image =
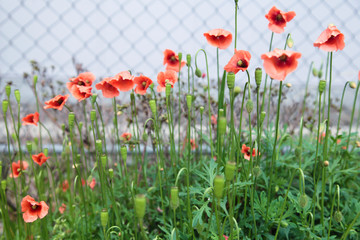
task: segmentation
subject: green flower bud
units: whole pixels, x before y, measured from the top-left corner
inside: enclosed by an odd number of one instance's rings
[[[135,204],[134,202],[135,208],[135,213],[138,218],[142,220],[145,215],[146,207],[146,200],[145,195],[141,194],[139,194],[135,196]]]
[[[7,101],[9,100],[3,100],[2,104],[2,108],[4,115],[5,115],[8,109],[9,102]]]
[[[35,75],[33,77],[33,82],[34,86],[36,86],[38,81],[38,77],[39,76]]]
[[[225,180],[223,176],[219,176],[219,175],[215,177],[214,182],[214,194],[217,199],[221,199],[223,196],[223,192],[225,184]]]
[[[20,104],[20,92],[17,88],[14,92],[15,98],[18,104]]]
[[[343,217],[342,213],[340,213],[342,212],[337,210],[334,214],[334,218],[337,223],[340,223],[342,221]]]
[[[124,162],[125,161],[126,163],[127,157],[127,150],[125,146],[122,146],[120,150],[121,154],[121,156]]]
[[[191,54],[187,54],[186,56],[187,62],[187,66],[190,67],[191,65]]]
[[[156,103],[154,99],[152,99],[149,101],[149,105],[152,112],[153,116],[156,116],[157,110]]]
[[[166,83],[165,91],[166,95],[166,99],[167,98],[169,97],[171,93],[171,89],[172,85],[170,83]]]
[[[356,83],[354,82],[350,82],[349,85],[352,89],[355,89],[356,87]]]
[[[101,154],[102,152],[102,140],[101,139],[97,139],[95,143],[95,149],[98,154]]]
[[[147,142],[148,138],[148,135],[145,131],[142,136],[143,141],[146,142]]]
[[[262,69],[260,68],[256,68],[255,73],[255,80],[258,87],[261,85],[262,77]]]
[[[314,77],[318,77],[318,70],[314,67],[313,66],[312,73]]]
[[[171,187],[171,194],[170,199],[171,197],[170,205],[172,209],[175,209],[179,207],[179,192],[178,187],[174,186],[175,187]]]
[[[220,136],[222,136],[226,133],[227,121],[225,117],[221,117],[219,118],[218,129],[219,127],[218,131]]]
[[[287,40],[287,46],[290,48],[292,48],[294,44],[294,42],[290,34],[289,37]]]
[[[250,100],[247,100],[246,105],[246,109],[249,114],[252,112],[253,108],[253,102],[250,98]]]
[[[219,117],[225,117],[225,113],[224,109],[219,109]]]
[[[91,110],[90,115],[90,119],[92,122],[95,121],[96,117],[96,110]]]
[[[264,121],[266,114],[265,110],[264,112],[263,110],[260,115],[260,124],[262,125]]]
[[[7,96],[7,98],[9,98],[11,93],[11,86],[10,85],[6,85],[5,87],[5,91]]]
[[[201,115],[202,115],[204,111],[204,107],[202,106],[200,106],[199,110]]]
[[[239,86],[235,86],[234,89],[234,97],[238,96],[241,92],[241,88]]]
[[[191,109],[192,101],[192,95],[191,94],[187,94],[186,99],[188,109]]]
[[[107,163],[107,156],[106,155],[102,155],[101,158],[102,167],[105,168]]]
[[[236,167],[236,163],[230,161],[226,163],[225,168],[225,177],[226,181],[232,181],[234,179],[234,175]]]
[[[44,148],[43,151],[44,154],[47,158],[48,154],[48,148]]]
[[[302,194],[299,199],[299,203],[300,207],[305,208],[307,206],[308,202],[308,198],[306,194]]]
[[[7,182],[6,180],[2,180],[1,183],[1,187],[4,192],[6,190]]]
[[[112,180],[114,176],[114,171],[111,167],[108,171],[110,179]]]
[[[253,169],[253,173],[255,177],[259,177],[261,173],[261,170],[259,166],[255,166]]]
[[[70,129],[72,129],[74,126],[75,118],[75,114],[72,112],[70,112],[68,116],[68,120]]]
[[[202,73],[200,69],[196,68],[195,73],[195,75],[199,78],[201,78],[202,77]]]
[[[281,227],[286,228],[287,228],[289,224],[284,220],[283,219],[280,223]]]
[[[109,214],[108,216],[108,211],[105,209],[103,209],[100,214],[100,218],[102,227],[105,228],[107,226],[108,220]]]
[[[96,100],[98,95],[96,94],[92,94],[91,99],[91,103],[94,104],[95,104]]]
[[[235,79],[235,74],[233,72],[229,72],[231,73],[228,73],[227,78],[227,85],[229,89],[234,89]]]

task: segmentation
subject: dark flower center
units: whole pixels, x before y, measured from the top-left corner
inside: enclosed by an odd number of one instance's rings
[[[282,13],[281,15],[280,13],[276,15],[276,20],[279,21],[284,21],[284,19],[282,15]]]
[[[174,63],[178,60],[176,58],[173,54],[173,56],[171,56],[169,60]]]
[[[62,99],[60,99],[55,102],[59,105],[61,105],[62,104],[64,100]]]
[[[246,68],[248,65],[246,60],[240,60],[237,62],[237,66],[239,67]]]
[[[287,61],[288,57],[288,56],[284,54],[280,56],[279,59],[280,61],[285,62]]]
[[[36,210],[38,206],[36,205],[32,205],[32,209],[35,210]]]
[[[80,81],[79,80],[78,85],[82,86],[85,85],[84,82]]]

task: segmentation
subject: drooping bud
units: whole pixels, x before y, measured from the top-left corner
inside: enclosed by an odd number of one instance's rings
[[[356,83],[354,82],[350,82],[349,85],[352,89],[355,89],[356,87]]]
[[[320,80],[319,84],[319,88],[318,89],[320,93],[324,92],[326,85],[326,81],[324,80]]]
[[[10,85],[6,85],[5,87],[5,91],[7,96],[7,98],[9,98],[11,93],[11,86]]]
[[[103,209],[100,214],[100,218],[102,227],[105,228],[107,226],[108,220],[108,213],[107,209]]]
[[[14,92],[15,98],[18,104],[20,104],[20,92],[17,88]]]
[[[145,216],[146,206],[146,200],[145,195],[141,194],[139,194],[135,196],[135,204],[134,202],[135,208],[135,213],[138,218],[141,219]]]
[[[262,125],[264,121],[266,114],[265,110],[264,112],[263,110],[260,115],[260,124]]]
[[[287,46],[290,48],[292,48],[294,44],[294,42],[290,34],[287,40]]]
[[[204,107],[202,106],[200,106],[199,110],[201,115],[202,115],[204,111]]]
[[[336,212],[335,210],[334,217],[335,221],[338,223],[340,223],[342,221],[343,217],[342,213],[340,212],[342,211],[337,210]]]
[[[102,155],[101,158],[102,167],[105,168],[107,163],[107,156],[106,155]]]
[[[318,72],[318,78],[321,79],[323,75],[322,66]]]
[[[223,196],[223,192],[225,184],[225,180],[223,176],[219,176],[219,175],[214,178],[214,195],[217,199],[221,199]]]
[[[300,207],[305,208],[307,206],[308,202],[308,198],[306,194],[301,194],[300,198],[299,199],[299,203]]]
[[[227,85],[230,90],[233,89],[234,89],[235,79],[235,74],[233,72],[229,72],[227,76]]]
[[[74,126],[75,118],[75,114],[72,112],[70,112],[68,116],[68,121],[70,129],[72,129]]]
[[[166,95],[166,99],[167,98],[170,96],[171,92],[171,86],[173,86],[169,83],[166,83],[165,91]]]
[[[241,92],[241,88],[239,86],[235,86],[234,89],[234,97],[238,96]]]
[[[175,187],[171,187],[171,194],[170,199],[171,197],[170,205],[172,209],[177,209],[175,208],[179,207],[179,192],[178,187],[174,186]]]
[[[187,66],[190,67],[191,65],[191,54],[187,54],[186,56],[187,62]]]
[[[234,175],[236,166],[236,164],[237,163],[233,162],[230,161],[226,163],[225,168],[225,177],[226,181],[232,181],[234,179]]]
[[[142,136],[143,141],[146,142],[147,142],[148,138],[148,135],[145,131]]]
[[[92,122],[95,121],[96,117],[96,110],[92,109],[94,110],[91,110],[90,115],[90,119]]]
[[[255,73],[255,77],[256,85],[259,87],[261,85],[262,77],[262,69],[260,68],[256,68]]]
[[[220,136],[222,136],[226,133],[227,121],[225,117],[221,117],[219,118],[218,129],[219,127],[218,131]]]
[[[3,100],[2,104],[2,108],[4,115],[5,115],[8,109],[9,102],[7,101],[9,100]]]
[[[127,151],[126,146],[122,146],[120,150],[121,154],[121,156],[124,162],[125,161],[126,163],[127,157]]]
[[[112,180],[114,176],[114,171],[111,167],[108,171],[110,179]]]
[[[95,148],[97,153],[100,154],[102,153],[102,140],[101,139],[97,139],[95,143]]]
[[[195,75],[199,78],[203,77],[202,76],[202,73],[200,69],[198,68],[196,68],[195,73]]]
[[[36,86],[38,81],[38,77],[39,76],[35,75],[33,77],[33,82],[34,86]]]
[[[151,109],[153,116],[156,116],[157,111],[156,104],[155,100],[153,99],[152,98],[149,102],[150,109]]]
[[[314,77],[318,77],[318,70],[314,67],[313,66],[312,73]]]
[[[98,95],[96,94],[92,94],[91,99],[91,103],[94,104],[95,104],[96,100]]]
[[[186,99],[188,109],[191,109],[192,101],[192,95],[191,94],[187,94]]]
[[[246,105],[246,109],[249,114],[252,112],[253,108],[253,102],[250,98],[248,101],[247,99]]]

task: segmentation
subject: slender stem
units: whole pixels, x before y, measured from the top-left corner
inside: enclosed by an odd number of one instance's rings
[[[343,104],[343,101],[347,85],[349,84],[349,81],[347,81],[344,86],[342,93],[341,101],[339,111],[338,121],[337,125],[337,129],[335,137],[337,137],[339,133],[340,126],[341,116]]]
[[[347,142],[347,151],[349,151],[349,147],[351,131],[353,123],[354,116],[356,104],[358,93],[360,84],[358,81],[357,85],[354,99],[353,104],[351,116],[349,128],[349,130]]]
[[[305,89],[305,93],[303,103],[302,112],[302,116],[304,116],[304,114],[306,106],[306,101],[308,93],[308,86],[312,70],[314,61],[313,63],[312,61],[309,68],[309,71],[307,77],[306,85]]]
[[[261,107],[261,111],[264,111],[265,103],[266,94],[267,88],[267,84],[268,74],[266,74],[265,79],[264,89],[262,102]],[[272,32],[272,33],[269,46],[269,53],[272,49],[272,44],[274,36],[274,32]]]

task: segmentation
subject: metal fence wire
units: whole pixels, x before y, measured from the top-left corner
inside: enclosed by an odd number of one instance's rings
[[[215,28],[224,28],[234,33],[234,0],[228,0],[91,0],[2,0],[0,4],[0,75],[2,80],[21,80],[23,72],[30,71],[29,60],[35,60],[43,65],[56,67],[53,74],[63,81],[76,74],[72,61],[73,57],[99,78],[114,75],[121,71],[129,69],[136,73],[140,72],[156,80],[157,73],[163,70],[163,51],[168,48],[178,52],[194,54],[199,48],[204,48],[208,53],[211,69],[210,76],[215,79],[216,49],[206,43],[203,33]],[[345,36],[346,45],[343,51],[336,52],[334,56],[334,84],[342,85],[348,80],[356,81],[360,65],[360,0],[282,0],[275,3],[279,9],[296,12],[296,16],[287,26],[284,34],[275,34],[274,46],[282,49],[287,33],[291,33],[295,43],[293,50],[303,53],[297,71],[286,79],[294,85],[304,84],[311,60],[318,67],[326,58],[326,53],[313,47],[313,43],[323,30],[331,23],[335,24]],[[267,26],[268,22],[264,16],[274,4],[272,0],[240,0],[238,15],[238,49],[248,50],[252,55],[250,71],[262,65],[260,55],[268,50],[271,33]],[[221,68],[227,63],[233,53],[233,46],[220,52]]]

